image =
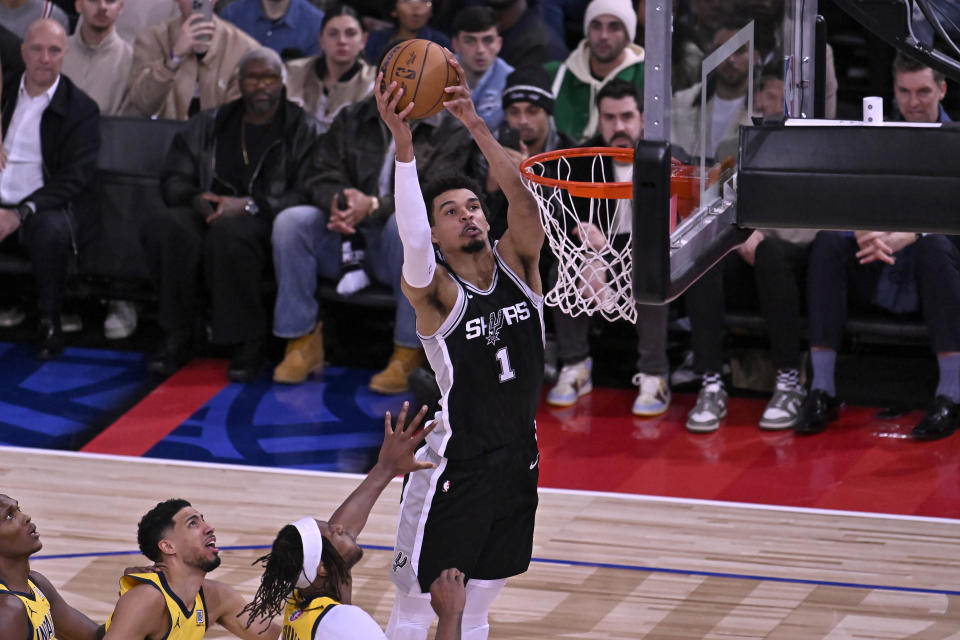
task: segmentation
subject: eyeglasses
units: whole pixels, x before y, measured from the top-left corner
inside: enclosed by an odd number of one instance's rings
[[[282,76],[278,74],[253,74],[241,76],[240,80],[241,84],[247,87],[255,87],[261,84],[268,86],[274,86],[282,82]]]

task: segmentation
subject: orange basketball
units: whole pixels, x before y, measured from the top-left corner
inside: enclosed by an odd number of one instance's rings
[[[401,111],[412,101],[416,104],[408,117],[412,119],[422,119],[437,113],[441,110],[448,95],[444,90],[447,86],[456,86],[459,81],[456,71],[448,64],[446,54],[441,46],[428,40],[420,39],[413,39],[398,43],[384,56],[380,69],[383,74],[380,90],[385,93],[388,86],[394,81],[405,90],[397,106],[397,112]]]

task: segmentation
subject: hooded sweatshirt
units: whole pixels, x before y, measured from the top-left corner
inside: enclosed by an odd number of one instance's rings
[[[563,63],[556,61],[547,63],[543,66],[553,77],[552,92],[556,98],[554,118],[558,130],[580,141],[590,137],[597,132],[598,116],[595,101],[596,94],[607,82],[614,78],[621,78],[636,85],[642,93],[644,82],[644,49],[638,45],[631,43],[624,50],[625,55],[621,64],[600,81],[590,73],[588,43],[584,38]]]

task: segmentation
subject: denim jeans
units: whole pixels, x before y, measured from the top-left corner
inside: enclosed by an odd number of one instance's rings
[[[317,322],[319,307],[316,294],[319,277],[332,280],[338,279],[341,272],[341,234],[327,229],[328,216],[318,208],[306,204],[282,210],[274,219],[272,241],[277,284],[277,296],[274,318],[274,335],[284,338],[295,338],[309,333]],[[385,224],[365,219],[358,227],[366,242],[364,269],[372,280],[391,287],[397,303],[395,317],[394,342],[400,346],[419,348],[414,310],[400,289],[403,252],[394,216],[391,215]]]

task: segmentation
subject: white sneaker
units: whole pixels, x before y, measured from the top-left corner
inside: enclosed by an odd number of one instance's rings
[[[792,428],[797,422],[802,404],[806,397],[806,391],[802,386],[798,386],[777,384],[773,394],[764,411],[759,423],[760,428],[767,430],[782,430]]]
[[[633,377],[633,384],[639,387],[639,391],[632,408],[632,414],[639,416],[655,416],[664,413],[669,406],[671,399],[671,392],[667,377],[647,374],[640,372]]]
[[[721,384],[712,383],[702,386],[698,394],[696,403],[689,413],[686,422],[686,427],[689,431],[697,433],[704,433],[716,431],[719,427],[719,422],[727,417],[727,392]]]
[[[25,318],[25,312],[20,306],[13,306],[1,309],[0,310],[0,327],[13,327],[17,326],[23,322]]]
[[[108,312],[104,322],[104,334],[107,339],[123,339],[129,337],[135,330],[137,326],[138,316],[136,307],[133,302],[113,300],[108,303]]]
[[[80,333],[83,329],[82,317],[76,312],[61,312],[61,328],[64,333]]]
[[[578,398],[591,392],[592,388],[591,374],[592,370],[592,357],[576,363],[563,366],[559,374],[557,384],[548,392],[547,401],[552,406],[572,406]]]

